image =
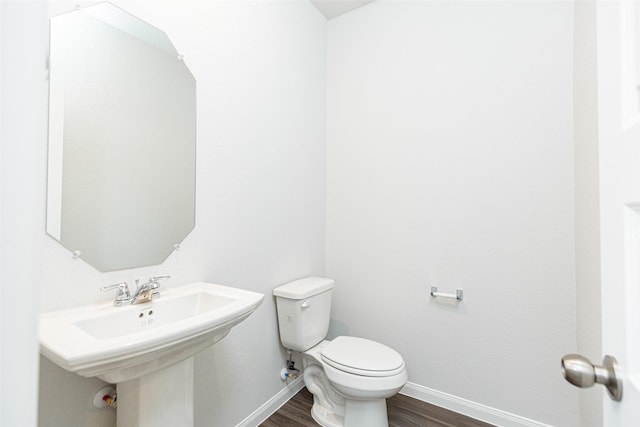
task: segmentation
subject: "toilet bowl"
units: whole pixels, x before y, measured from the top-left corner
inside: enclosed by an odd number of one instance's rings
[[[325,339],[328,330],[331,296],[334,280],[311,277],[286,284],[275,289],[281,342],[286,348],[301,352],[303,359],[303,376],[306,387],[314,396],[312,416],[316,422],[325,427],[388,427],[386,399],[396,394],[404,385],[408,378],[404,361],[399,353],[387,346],[365,338],[340,336],[330,341]]]
[[[374,341],[361,338],[341,336],[331,341],[323,341],[315,347],[303,353],[304,377],[305,384],[309,390],[324,388],[321,393],[314,393],[314,405],[311,416],[321,425],[327,427],[361,426],[374,427],[388,427],[386,399],[396,394],[407,381],[407,372],[401,356],[390,348]]]
[[[382,344],[363,338],[341,336],[336,338],[323,348],[321,353],[325,371],[330,382],[338,392],[346,397],[361,399],[387,398],[397,393],[407,380],[406,368],[402,357],[394,350]]]

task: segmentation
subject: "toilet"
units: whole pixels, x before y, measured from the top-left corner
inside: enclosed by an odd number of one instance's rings
[[[391,348],[374,341],[358,337],[340,336],[330,341],[325,340],[329,326],[333,280],[319,277],[308,277],[276,287],[273,292],[276,299],[278,321],[281,343],[287,349],[301,352],[304,370],[303,376],[306,387],[314,396],[312,418],[323,427],[388,427],[386,399],[394,395],[404,386],[408,377],[402,356]]]

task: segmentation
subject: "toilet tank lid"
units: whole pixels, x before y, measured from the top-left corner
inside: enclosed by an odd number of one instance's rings
[[[331,289],[334,287],[334,280],[326,278],[318,277],[308,277],[284,284],[274,289],[273,293],[275,296],[297,300],[311,297]]]

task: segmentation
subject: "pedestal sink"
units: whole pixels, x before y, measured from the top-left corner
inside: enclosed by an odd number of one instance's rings
[[[64,369],[86,377],[97,377],[111,383],[117,383],[118,396],[117,427],[182,427],[193,426],[193,355],[218,342],[228,334],[231,328],[245,319],[256,310],[264,298],[262,294],[224,286],[201,282],[179,287],[164,289],[160,298],[144,304],[113,307],[112,303],[92,304],[69,309],[45,313],[40,316],[39,333],[42,354]]]

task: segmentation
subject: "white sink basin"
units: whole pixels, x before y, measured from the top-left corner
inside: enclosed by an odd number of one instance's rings
[[[161,298],[143,304],[117,307],[113,307],[112,302],[87,305],[71,309],[45,313],[40,316],[39,333],[42,354],[64,369],[86,377],[98,377],[110,383],[117,383],[140,377],[181,361],[205,349],[225,337],[232,327],[242,321],[255,311],[264,298],[263,294],[202,282],[174,288],[163,288]]]

